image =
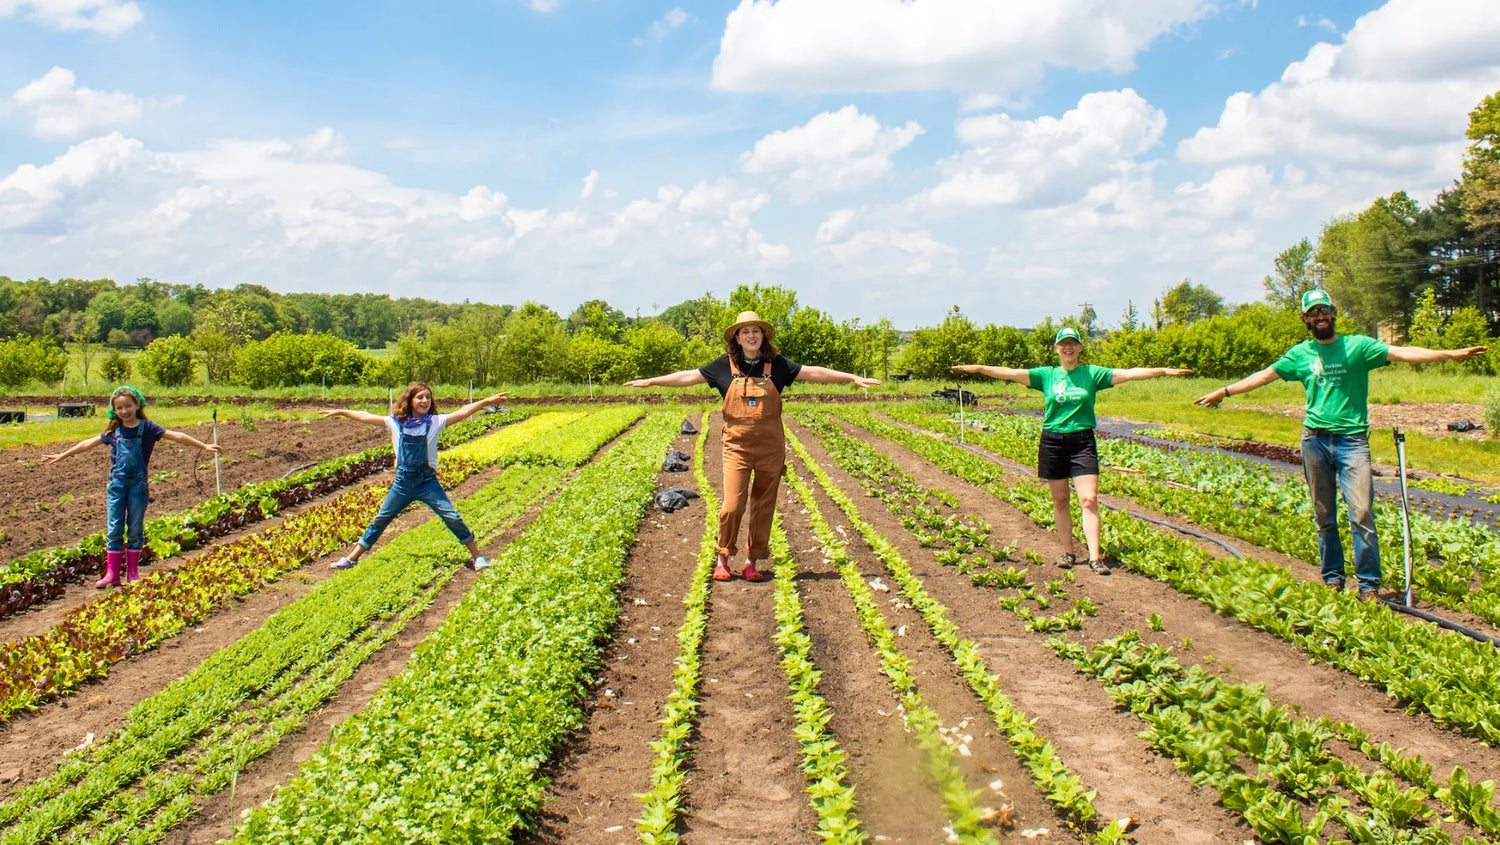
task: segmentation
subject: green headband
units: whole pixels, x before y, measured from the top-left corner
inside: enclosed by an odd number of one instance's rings
[[[124,385],[112,390],[107,417],[114,420],[117,416],[113,407],[113,399],[121,390],[128,391],[136,400],[138,405],[138,409],[144,409],[147,404],[145,398],[135,387]]]

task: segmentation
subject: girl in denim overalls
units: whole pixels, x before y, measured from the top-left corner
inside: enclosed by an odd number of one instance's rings
[[[374,544],[392,520],[413,502],[420,501],[433,510],[470,554],[469,568],[481,571],[490,565],[479,552],[475,538],[451,503],[437,478],[438,436],[443,429],[508,396],[508,392],[499,393],[465,406],[450,414],[437,414],[430,387],[423,383],[411,383],[392,406],[392,414],[385,417],[356,410],[340,409],[320,412],[325,418],[339,416],[370,424],[383,425],[391,432],[396,458],[395,479],[378,513],[361,538],[330,568],[342,570],[353,567]]]
[[[77,444],[62,453],[44,456],[43,463],[54,462],[104,443],[111,447],[111,468],[107,494],[107,543],[105,576],[95,584],[96,589],[120,585],[122,570],[126,582],[138,581],[138,568],[144,544],[144,519],[148,500],[148,465],[155,443],[162,438],[196,446],[206,451],[217,453],[221,451],[220,446],[206,444],[182,432],[168,430],[145,418],[145,398],[133,387],[121,386],[111,394],[108,428],[105,433]]]

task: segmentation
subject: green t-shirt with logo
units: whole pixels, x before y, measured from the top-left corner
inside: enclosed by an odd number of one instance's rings
[[[1113,369],[1091,365],[1077,367],[1071,371],[1055,366],[1028,369],[1029,387],[1044,394],[1044,412],[1043,429],[1054,433],[1069,433],[1096,428],[1095,409],[1096,392],[1112,387]]]
[[[1389,345],[1363,335],[1339,335],[1330,343],[1325,344],[1310,340],[1295,345],[1271,366],[1277,375],[1288,381],[1299,381],[1304,385],[1306,396],[1305,426],[1341,434],[1365,433],[1368,429],[1368,372],[1388,364]]]

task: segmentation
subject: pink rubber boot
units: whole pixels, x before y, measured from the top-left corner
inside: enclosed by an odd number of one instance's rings
[[[101,589],[112,586],[120,586],[121,566],[126,554],[122,551],[106,551],[106,569],[105,576],[95,584],[96,589]]]
[[[135,550],[127,549],[125,553],[126,564],[124,582],[131,583],[139,581],[138,566],[142,552],[141,550]]]

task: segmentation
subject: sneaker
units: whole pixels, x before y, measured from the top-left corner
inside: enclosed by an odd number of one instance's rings
[[[483,571],[489,568],[491,564],[484,556],[480,556],[473,559],[465,564],[468,569],[478,572]]]
[[[1345,582],[1341,580],[1324,581],[1325,586],[1334,591],[1342,591],[1345,587]]]
[[[1102,559],[1094,559],[1088,561],[1088,568],[1095,574],[1103,576],[1109,576],[1112,574],[1111,569],[1107,563]]]
[[[1077,562],[1077,558],[1073,553],[1068,553],[1061,556],[1056,563],[1056,567],[1063,569],[1071,569]]]
[[[355,566],[358,562],[347,557],[342,557],[330,564],[330,568],[334,570],[346,570]]]
[[[1379,595],[1377,590],[1372,588],[1361,588],[1356,595],[1358,600],[1367,602],[1379,600]]]

